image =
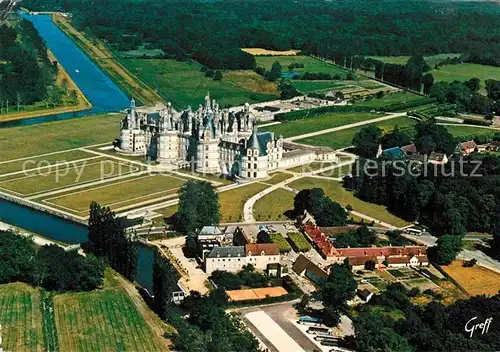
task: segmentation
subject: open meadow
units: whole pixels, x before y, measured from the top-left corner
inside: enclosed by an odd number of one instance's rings
[[[279,172],[274,172],[269,175],[270,178],[266,180],[263,180],[262,183],[270,184],[272,185],[277,184],[288,179],[292,177],[293,175],[289,173]]]
[[[0,129],[0,162],[14,159],[37,156],[42,154],[71,149],[94,144],[107,143],[111,144],[113,140],[119,136],[120,126],[120,119],[124,116],[121,114],[104,114],[58,121],[34,125],[15,127],[4,129]]]
[[[381,117],[382,115],[374,113],[329,113],[315,117],[307,118],[291,121],[287,121],[274,125],[260,128],[260,130],[274,132],[275,136],[277,137],[281,135],[286,138],[336,127]]]
[[[361,106],[373,108],[375,109],[379,108],[383,108],[390,105],[395,104],[405,104],[407,103],[426,99],[426,97],[421,96],[417,94],[410,92],[393,92],[395,93],[386,94],[381,98],[375,98],[373,99],[360,101],[355,104],[357,106]]]
[[[443,61],[448,58],[452,58],[459,57],[461,54],[447,53],[442,54],[432,55],[423,56],[428,65],[432,68],[437,64]],[[371,58],[382,61],[385,63],[404,65],[406,65],[407,61],[409,60],[410,56],[367,56],[367,58]]]
[[[343,79],[347,76],[347,71],[341,68],[307,56],[259,56],[255,58],[257,65],[270,70],[274,62],[278,61],[282,67],[282,73],[291,72],[298,72],[300,75],[306,72],[313,73],[327,73],[331,75],[339,75]],[[294,68],[289,71],[288,66],[295,63],[304,64],[304,68]]]
[[[353,210],[398,227],[406,226],[409,223],[393,215],[383,206],[366,202],[354,196],[353,193],[343,188],[340,182],[333,180],[305,177],[290,183],[289,187],[299,190],[311,188],[322,188],[328,197],[345,207],[348,205],[352,206]],[[293,201],[288,207],[293,209]]]
[[[472,78],[479,78],[481,81],[481,87],[480,92],[485,93],[485,80],[489,79],[500,80],[500,67],[476,64],[464,63],[463,64],[449,65],[443,66],[438,69],[434,69],[430,71],[434,77],[435,82],[443,81],[450,82],[457,80],[460,81],[466,81]]]
[[[0,324],[2,327],[1,334],[2,340],[2,347],[4,351],[45,351],[42,329],[41,296],[39,290],[22,283],[13,283],[11,284],[0,285]]]
[[[208,90],[211,97],[217,99],[221,107],[242,105],[246,102],[250,103],[278,99],[279,94],[275,83],[266,81],[263,77],[250,70],[240,70],[222,71],[223,79],[218,81],[206,76],[201,71],[202,65],[194,61],[186,62],[164,59],[153,59],[149,60],[139,59],[122,59],[122,64],[134,74],[158,91],[166,100],[170,101],[178,108],[185,108],[189,105],[196,109],[203,101]]]
[[[335,132],[323,134],[294,141],[296,142],[316,146],[325,146],[337,149],[344,148],[352,145],[352,140],[355,134],[362,128],[366,126],[355,127]],[[410,127],[416,124],[415,121],[403,116],[373,124],[387,132],[393,129],[396,125],[402,128]]]
[[[486,295],[492,295],[497,294],[500,290],[500,274],[486,268],[476,265],[473,267],[463,267],[463,261],[455,260],[451,264],[444,266],[444,265],[440,267],[461,286],[466,290],[468,294],[472,296],[485,294]]]
[[[479,127],[470,126],[452,125],[446,125],[447,130],[455,137],[465,136],[469,136],[473,137],[493,135],[496,133],[500,133],[500,129],[485,128]]]

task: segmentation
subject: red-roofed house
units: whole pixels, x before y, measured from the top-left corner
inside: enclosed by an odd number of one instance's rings
[[[460,151],[465,155],[468,155],[475,152],[477,149],[477,145],[474,140],[470,140],[472,141],[467,141],[459,144]]]

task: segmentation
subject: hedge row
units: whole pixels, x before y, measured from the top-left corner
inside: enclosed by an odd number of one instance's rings
[[[394,111],[403,110],[429,104],[434,103],[438,100],[434,98],[423,98],[425,99],[421,99],[412,101],[405,103],[396,103],[382,107],[381,106],[380,110],[391,112]]]
[[[275,115],[274,118],[275,121],[291,121],[314,117],[328,113],[335,112],[369,112],[375,109],[370,107],[351,105],[347,105],[345,106],[325,106],[308,110],[293,111],[285,113],[280,113]]]
[[[460,117],[465,121],[462,123],[466,124],[484,126],[490,126],[492,123],[492,121],[485,120],[473,119],[466,118]]]

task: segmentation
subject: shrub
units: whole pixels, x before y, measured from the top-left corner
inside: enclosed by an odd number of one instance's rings
[[[477,264],[477,260],[474,258],[468,261],[466,261],[463,263],[463,267],[472,267],[476,265]]]

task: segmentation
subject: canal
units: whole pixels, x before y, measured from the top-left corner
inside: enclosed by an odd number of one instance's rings
[[[35,124],[52,121],[85,116],[102,113],[119,111],[125,108],[129,105],[129,99],[103,71],[87,57],[73,41],[53,23],[50,15],[29,15],[25,13],[21,13],[22,17],[30,20],[38,31],[40,35],[45,41],[47,48],[53,52],[59,63],[67,72],[84,94],[93,106],[92,109],[76,112],[65,113],[5,122],[0,122],[0,128]]]
[[[0,123],[0,128],[5,128],[22,125],[31,125],[40,123],[120,110],[128,106],[129,99],[100,68],[95,65],[52,21],[50,15],[37,15],[33,16],[25,14],[20,15],[31,21],[57,59],[93,105],[92,109],[80,112],[45,116],[16,121]],[[0,221],[15,226],[51,239],[70,244],[85,242],[87,238],[87,227],[67,220],[1,199],[0,200]],[[152,293],[152,268],[154,253],[151,248],[138,244],[139,250],[139,261],[137,281]]]

